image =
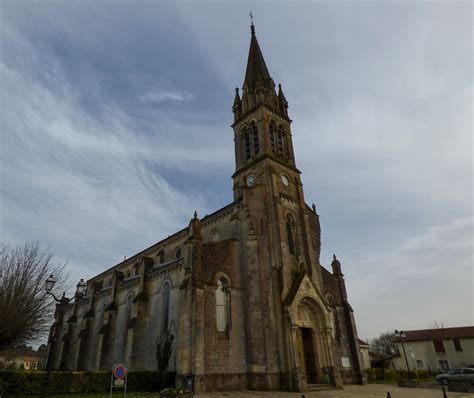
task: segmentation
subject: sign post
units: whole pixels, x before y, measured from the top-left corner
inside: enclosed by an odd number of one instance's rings
[[[111,378],[110,397],[112,397],[114,388],[123,388],[123,397],[126,398],[127,371],[126,368],[125,364],[120,363],[118,364],[113,365]]]

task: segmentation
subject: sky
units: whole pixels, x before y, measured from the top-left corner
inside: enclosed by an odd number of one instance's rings
[[[250,1],[235,2],[199,1],[0,1],[0,98],[1,102],[0,235],[2,243],[18,244],[35,241],[50,249],[58,262],[67,262],[71,280],[88,279],[186,226],[196,209],[201,217],[231,202],[234,161],[232,105],[235,87],[242,87],[250,40],[249,13],[252,9],[258,40],[275,84],[281,83],[289,104],[296,162],[301,172],[307,204],[316,203],[322,227],[322,264],[328,269],[334,252],[341,262],[360,337],[368,339],[395,328],[408,330],[428,328],[435,319],[449,326],[474,325],[473,269],[472,2],[455,1]]]

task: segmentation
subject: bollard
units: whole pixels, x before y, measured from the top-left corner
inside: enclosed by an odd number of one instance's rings
[[[387,397],[385,398],[391,398],[391,396],[390,392],[387,392]]]
[[[443,396],[443,398],[448,398],[447,395],[445,388],[445,386],[442,386]]]

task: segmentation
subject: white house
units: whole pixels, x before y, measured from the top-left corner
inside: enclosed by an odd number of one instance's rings
[[[433,329],[415,330],[405,331],[405,337],[403,341],[410,369],[422,369],[437,372],[444,371],[453,368],[474,366],[474,326],[468,326],[464,327],[460,327]],[[406,369],[406,363],[401,342],[397,342],[400,355],[392,359],[392,363],[396,369]]]

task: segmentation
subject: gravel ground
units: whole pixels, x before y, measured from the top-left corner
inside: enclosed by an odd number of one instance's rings
[[[230,392],[216,392],[199,394],[194,396],[201,398],[216,398],[220,397],[239,398],[250,398],[273,397],[277,398],[281,397],[300,398],[303,396],[306,398],[387,398],[387,392],[390,392],[392,398],[443,398],[443,392],[439,390],[421,388],[415,389],[405,388],[401,388],[391,385],[383,385],[371,384],[366,386],[350,385],[344,387],[344,390],[335,390],[305,393],[273,392],[242,391]],[[474,398],[474,394],[448,392],[447,395],[450,398]]]

